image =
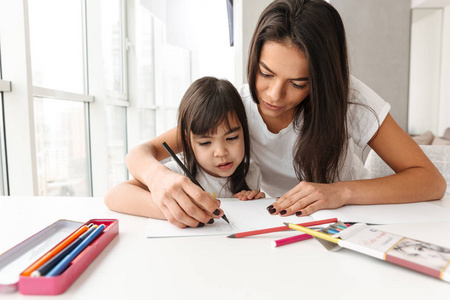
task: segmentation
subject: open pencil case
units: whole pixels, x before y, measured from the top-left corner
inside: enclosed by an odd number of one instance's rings
[[[91,219],[85,223],[67,220],[59,220],[31,236],[4,253],[0,255],[0,293],[4,293],[13,292],[17,290],[22,294],[27,295],[57,295],[65,292],[69,287],[101,252],[112,240],[119,232],[118,220],[114,219]],[[93,223],[95,225],[105,224],[104,231],[76,257],[65,271],[59,275],[51,277],[37,277],[23,276],[22,272],[47,252],[51,250],[63,240],[82,226]]]

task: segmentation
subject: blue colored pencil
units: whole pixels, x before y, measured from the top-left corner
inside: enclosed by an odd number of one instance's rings
[[[52,276],[56,276],[62,273],[70,264],[75,258],[75,257],[83,251],[96,237],[102,233],[106,225],[102,224],[101,224],[74,249],[55,266],[46,276],[48,277]]]

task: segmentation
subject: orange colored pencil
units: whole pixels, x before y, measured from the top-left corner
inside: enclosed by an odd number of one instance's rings
[[[73,233],[49,251],[35,262],[26,269],[21,275],[24,276],[30,276],[32,272],[38,268],[66,247],[73,241],[77,238],[82,234],[88,230],[88,226],[87,225],[83,225],[83,226]]]
[[[286,226],[280,226],[282,227],[277,227],[264,229],[245,232],[238,233],[227,236],[229,238],[238,238],[256,235],[274,232],[290,230],[291,229]],[[327,219],[309,222],[296,224],[300,226],[307,227],[326,224],[330,223],[334,223],[338,221],[337,218],[330,218],[332,219]]]

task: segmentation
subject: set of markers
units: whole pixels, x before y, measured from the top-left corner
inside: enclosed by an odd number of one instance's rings
[[[81,274],[118,233],[118,219],[92,219],[85,223],[66,220],[59,220],[28,238],[4,253],[0,255],[0,293],[14,292],[18,289],[21,294],[30,295],[55,295],[63,293]]]

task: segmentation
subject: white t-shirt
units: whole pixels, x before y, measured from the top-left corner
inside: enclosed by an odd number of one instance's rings
[[[260,168],[262,177],[261,190],[265,192],[267,197],[276,197],[281,196],[299,183],[294,170],[293,161],[293,152],[298,132],[294,130],[293,122],[276,134],[269,131],[260,114],[256,104],[253,100],[247,83],[239,91],[244,103],[248,119],[251,142],[251,152],[252,156]],[[349,110],[347,115],[348,129],[348,148],[347,155],[339,172],[339,180],[344,181],[369,178],[369,172],[364,166],[362,159],[362,150],[373,136],[387,115],[390,109],[390,105],[368,87],[356,78],[351,77],[349,97],[351,102],[364,104],[370,107],[373,111],[362,105],[349,104]]]
[[[212,194],[214,193],[218,198],[232,198],[233,194],[227,185],[228,178],[220,177],[216,177],[207,173],[202,169],[200,167],[197,173],[196,179],[205,190],[206,191]],[[257,164],[251,161],[250,163],[249,170],[246,177],[246,182],[248,186],[251,190],[260,190],[261,174],[259,167]],[[184,175],[184,172],[181,168],[175,161],[172,160],[164,164],[164,165],[174,172]]]

